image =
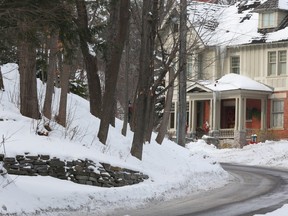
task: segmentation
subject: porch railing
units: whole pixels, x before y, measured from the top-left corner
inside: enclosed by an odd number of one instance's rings
[[[222,139],[234,139],[234,135],[235,131],[234,129],[220,129],[219,132],[219,138]],[[256,133],[256,131],[257,130],[253,129],[246,128],[246,138],[249,139],[250,139],[252,134]]]
[[[219,138],[222,139],[233,139],[234,137],[234,128],[231,129],[231,128],[227,129],[220,129],[219,132]]]

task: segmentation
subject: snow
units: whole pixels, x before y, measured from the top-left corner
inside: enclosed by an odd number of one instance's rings
[[[251,90],[268,92],[272,92],[272,89],[265,85],[245,76],[232,73],[230,73],[225,75],[215,82],[204,86],[214,91],[224,91],[240,89],[245,90]]]
[[[267,92],[268,93],[274,91],[269,87],[248,77],[241,75],[233,73],[230,73],[225,75],[219,79],[215,81],[207,80],[202,80],[198,81],[191,85],[188,89],[188,91],[191,91],[195,86],[196,88],[199,84],[201,87],[204,87],[206,91],[212,91],[216,92],[219,91],[240,90],[251,90],[256,91]]]
[[[243,44],[249,44],[256,40],[260,40],[264,39],[267,43],[272,42],[284,40],[288,40],[288,27],[278,31],[269,33],[265,35],[258,33],[258,22],[259,14],[255,12],[251,9],[246,10],[241,13],[238,13],[238,3],[230,6],[224,5],[218,5],[200,2],[193,1],[191,5],[189,5],[188,11],[189,15],[189,19],[191,23],[195,28],[198,34],[207,46],[213,46],[215,45],[220,46],[235,46]],[[286,10],[288,9],[288,5],[287,0],[279,0],[279,8]],[[245,4],[251,4],[255,2],[255,0],[251,0]],[[211,28],[211,23],[219,24],[215,27],[215,26]],[[264,1],[260,1],[263,3]]]
[[[219,163],[225,162],[288,168],[288,141],[281,141],[277,142],[271,141],[247,146],[242,149],[218,149],[212,145],[208,145],[202,140],[190,143],[184,148],[166,139],[161,146],[155,142],[155,134],[153,134],[152,142],[144,145],[142,162],[129,154],[133,137],[133,132],[129,131],[127,137],[121,136],[122,122],[117,119],[115,128],[110,126],[107,145],[101,144],[96,136],[100,121],[89,113],[89,105],[87,101],[73,94],[68,95],[68,127],[64,128],[51,121],[52,130],[48,137],[36,135],[36,128],[43,128],[44,121],[32,120],[21,115],[19,111],[19,79],[18,66],[14,64],[6,64],[1,67],[4,79],[5,91],[0,91],[0,153],[9,156],[13,156],[27,152],[31,154],[47,154],[67,160],[88,158],[96,163],[105,162],[112,165],[140,171],[148,175],[149,179],[139,184],[117,188],[104,188],[77,184],[72,182],[51,177],[37,176],[32,177],[0,174],[0,215],[10,214],[17,215],[80,215],[85,212],[94,215],[106,215],[118,209],[132,208],[146,204],[153,200],[167,200],[193,193],[204,191],[223,186],[233,179],[227,172],[223,170]],[[53,113],[56,114],[60,91],[56,88],[53,105]],[[274,212],[266,215],[281,215],[288,211],[288,206],[286,205]],[[42,105],[45,89],[41,82],[38,82],[39,96]]]
[[[288,1],[286,0],[278,0],[278,5],[279,9],[286,10],[288,10]]]

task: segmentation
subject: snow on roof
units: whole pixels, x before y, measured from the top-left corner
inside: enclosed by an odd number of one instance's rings
[[[271,42],[284,40],[288,40],[288,27],[271,33],[263,34],[258,32],[258,20],[259,14],[254,11],[254,8],[260,3],[255,0],[244,2],[248,9],[242,10],[239,14],[239,9],[240,5],[243,6],[242,2],[236,4],[231,6],[205,3],[193,1],[188,7],[189,19],[190,22],[196,30],[206,45],[212,46],[217,45],[232,46],[244,44],[248,44],[261,41],[262,42]],[[279,0],[279,8],[284,9],[288,9],[288,0]],[[261,3],[265,3],[267,1],[262,1]],[[250,6],[254,3],[254,7]]]
[[[288,10],[288,1],[286,0],[265,0],[267,1],[263,2],[262,3],[258,8],[257,6],[256,10],[262,10],[266,11],[270,9],[273,9]]]
[[[279,9],[286,10],[288,10],[288,0],[278,0],[278,5]]]
[[[209,81],[200,81],[199,84],[213,91],[219,91],[238,90],[249,90],[267,92],[271,92],[274,90],[273,89],[261,83],[249,78],[248,77],[232,73],[230,73],[225,75],[219,79],[213,82]]]

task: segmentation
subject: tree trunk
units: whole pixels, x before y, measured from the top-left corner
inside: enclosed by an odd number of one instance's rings
[[[145,118],[147,121],[145,132],[145,141],[150,143],[154,125],[155,110],[155,106],[156,96],[153,94],[154,95],[150,96],[148,101],[146,114],[146,118]]]
[[[58,33],[54,33],[51,37],[49,45],[50,54],[49,55],[49,62],[47,72],[47,79],[46,88],[45,99],[43,109],[43,115],[50,120],[51,120],[52,116],[51,109],[52,102],[52,98],[54,91],[54,79],[56,70],[57,54],[57,47],[58,37]]]
[[[98,68],[97,61],[96,57],[92,56],[89,51],[88,42],[91,42],[91,36],[89,32],[88,25],[87,11],[86,8],[85,4],[85,0],[76,0],[76,4],[78,17],[77,23],[78,27],[78,32],[80,40],[80,45],[82,53],[86,67],[88,82],[89,97],[90,105],[90,111],[93,116],[100,118],[101,114],[102,98],[100,80],[98,74]]]
[[[186,61],[186,50],[187,24],[187,0],[180,0],[180,46],[179,67],[180,71],[179,76],[179,87],[178,96],[179,100],[177,128],[177,143],[182,146],[185,146],[186,140],[186,120],[187,116],[186,112],[186,80],[187,76]]]
[[[110,33],[115,36],[111,37],[109,43],[110,46],[109,51],[110,57],[107,62],[105,74],[107,81],[105,88],[102,112],[101,121],[99,130],[98,135],[99,140],[104,144],[106,144],[110,121],[113,114],[113,105],[115,97],[115,94],[118,77],[121,58],[128,30],[130,0],[123,0],[121,1],[115,1],[111,3],[112,7],[111,14],[111,20],[112,30],[113,32],[113,25],[117,26],[116,35],[115,32]]]
[[[25,116],[35,119],[40,119],[41,117],[39,110],[38,100],[37,93],[36,67],[36,50],[32,42],[27,39],[23,39],[20,43],[18,49],[20,80],[20,113]]]
[[[4,87],[3,78],[1,70],[1,66],[0,68],[0,90],[3,90],[4,92]]]
[[[156,138],[156,142],[161,145],[167,132],[167,127],[169,122],[171,106],[172,106],[173,90],[174,88],[172,84],[168,89],[166,96],[166,99],[165,103],[164,112],[160,126],[159,131]],[[174,70],[171,68],[169,71],[169,83],[172,82],[173,76],[174,78]]]
[[[140,64],[139,77],[137,91],[137,98],[135,103],[136,107],[133,112],[133,118],[135,118],[135,124],[134,133],[131,151],[131,154],[141,160],[142,160],[143,145],[145,141],[145,129],[147,129],[147,123],[145,117],[148,117],[147,111],[149,110],[146,109],[149,102],[150,92],[150,88],[153,82],[154,60],[153,55],[156,33],[157,24],[157,20],[158,14],[157,15],[158,5],[158,0],[154,0],[152,1],[143,1],[142,16],[141,44],[140,57]]]
[[[125,87],[124,92],[125,90],[124,98],[125,96],[124,111],[124,115],[123,126],[121,132],[123,136],[126,136],[127,132],[128,118],[128,113],[130,116],[129,121],[131,117],[131,115],[128,110],[129,108],[129,101],[128,94],[129,96],[128,88],[129,90],[128,75],[130,66],[129,55],[129,32],[126,40],[125,57],[125,77],[124,79],[126,84]]]
[[[56,118],[57,123],[58,123],[64,127],[66,127],[67,122],[66,118],[67,114],[67,97],[69,90],[69,80],[71,71],[70,70],[70,65],[68,65],[65,61],[63,64],[63,68],[60,75],[60,83],[61,87],[60,102],[59,107],[58,114]]]

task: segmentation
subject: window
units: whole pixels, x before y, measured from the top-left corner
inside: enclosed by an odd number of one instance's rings
[[[276,52],[268,52],[268,75],[276,75]]]
[[[170,128],[175,128],[175,103],[172,103],[170,114]]]
[[[177,23],[173,23],[173,33],[178,33],[179,29],[179,24]]]
[[[260,27],[264,28],[268,28],[275,27],[275,13],[263,13],[262,16],[262,26]]]
[[[232,57],[231,58],[231,72],[236,74],[240,74],[240,57],[238,56],[234,56]]]
[[[279,75],[286,74],[286,51],[279,51],[279,56],[278,63],[279,61],[278,69],[278,73]]]
[[[187,58],[187,64],[186,62],[187,70],[187,76],[188,78],[192,78],[193,74],[193,67],[192,69],[193,65],[193,62],[192,55],[188,55]]]
[[[284,119],[284,101],[282,100],[274,100],[276,101],[272,101],[272,126],[273,128],[278,127],[278,128],[281,127],[281,128],[283,127]]]
[[[287,62],[287,51],[285,50],[286,51],[281,51],[275,52],[277,51],[268,52],[268,74],[269,76],[274,75],[281,75],[286,74]]]

